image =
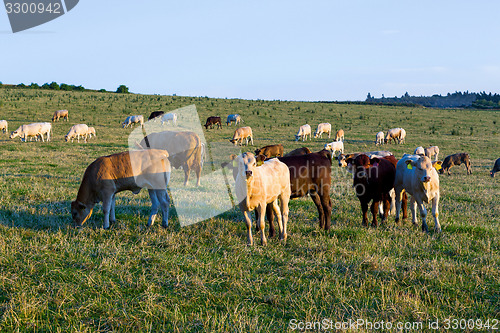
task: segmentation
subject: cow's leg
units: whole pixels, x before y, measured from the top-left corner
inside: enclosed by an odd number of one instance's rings
[[[417,211],[416,213],[417,204],[415,199],[413,195],[410,200],[410,208],[412,215],[412,222],[415,226],[417,223],[417,215],[416,217]]]
[[[439,221],[439,213],[438,209],[439,201],[439,194],[437,194],[432,200],[432,214],[434,218],[435,226],[435,231],[437,232],[441,232],[441,227]]]
[[[264,203],[260,203],[256,208],[256,209],[258,213],[259,219],[256,223],[259,224],[261,237],[261,243],[263,246],[267,245],[267,240],[265,234],[265,221],[264,216],[265,214],[264,209],[265,211],[267,205]]]
[[[282,233],[283,237],[282,238],[285,242],[287,239],[287,226],[289,214],[289,209],[288,205],[289,201],[289,194],[287,198],[287,196],[282,194],[280,197],[280,207],[278,206],[276,201],[275,200],[275,205],[281,210],[282,224]]]
[[[113,199],[112,198],[114,194],[104,194],[103,199],[103,203],[102,208],[104,216],[104,226],[103,224],[104,229],[109,229],[110,227],[110,213]]]
[[[407,207],[408,209],[408,196],[406,192],[407,191],[404,191],[402,197],[402,201],[403,219],[404,219],[408,218]]]
[[[251,228],[252,224],[252,221],[250,215],[248,211],[244,211],[244,216],[247,229],[247,245],[252,246],[253,244],[253,240]]]
[[[391,196],[390,194],[386,194],[383,200],[383,210],[382,223],[386,222],[388,216],[391,208]]]
[[[331,213],[332,207],[331,200],[329,195],[329,191],[325,191],[319,196],[321,197],[322,207],[323,209],[325,222],[324,223],[324,230],[329,230],[331,226]]]
[[[251,145],[254,145],[253,136],[250,136]]]
[[[148,220],[147,227],[151,227],[155,221],[158,210],[160,203],[155,190],[149,189],[148,190],[148,191],[152,205],[151,207],[150,216]]]
[[[115,195],[114,193],[111,200],[110,215],[110,225],[111,225],[115,224],[116,220],[115,209],[116,204],[115,201]]]
[[[201,175],[202,167],[200,162],[199,164],[195,166],[195,170],[194,170],[197,178],[197,182],[196,185],[198,188],[201,184]],[[203,158],[202,156],[201,158]]]
[[[402,194],[402,190],[399,190],[395,188],[395,223],[398,224],[400,217],[401,204]]]
[[[273,238],[276,234],[274,223],[274,213],[272,203],[271,203],[267,205],[266,210],[266,216],[268,220],[269,224],[269,238]]]
[[[187,164],[184,164],[183,167],[183,169],[185,173],[185,179],[184,186],[187,186],[188,184],[190,173],[190,169]]]
[[[163,228],[167,228],[168,226],[169,212],[170,199],[167,190],[160,189],[162,190],[156,190],[157,197],[160,203],[160,205],[162,212],[162,226]]]
[[[285,239],[286,241],[286,235],[284,234],[283,219],[282,213],[278,204],[277,199],[272,202],[272,209],[276,216],[278,224],[279,235],[279,239],[281,240]]]
[[[379,203],[379,201],[374,199],[371,206],[372,220],[372,227],[376,227],[378,226],[377,215]]]
[[[422,231],[428,233],[428,228],[426,220],[427,214],[427,210],[424,205],[423,202],[417,202],[422,220]]]
[[[311,198],[316,206],[318,211],[319,223],[319,227],[322,229],[326,228],[325,227],[325,213],[322,206],[321,199],[318,193],[316,192],[311,192],[309,193],[311,197]]]
[[[368,224],[367,214],[368,208],[368,202],[364,200],[360,200],[362,212],[363,218],[362,224],[365,226],[369,225]]]

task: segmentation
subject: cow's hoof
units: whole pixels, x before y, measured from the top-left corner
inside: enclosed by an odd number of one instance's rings
[[[168,223],[162,223],[162,226],[165,230],[168,226]]]

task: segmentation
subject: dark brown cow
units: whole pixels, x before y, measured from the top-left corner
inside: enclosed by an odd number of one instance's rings
[[[300,147],[302,148],[298,148],[284,155],[285,157],[294,156],[298,156],[305,155],[311,153],[311,151],[309,148],[305,147]]]
[[[495,163],[492,170],[490,172],[491,177],[494,177],[496,172],[500,171],[500,158],[498,158]]]
[[[472,174],[470,158],[468,153],[458,153],[456,154],[450,155],[445,158],[442,164],[442,168],[438,171],[442,174],[446,171],[449,176],[451,167],[461,165],[462,163],[465,164],[467,170],[467,174]]]
[[[164,111],[155,111],[153,112],[152,112],[148,118],[148,120],[154,119],[164,114]]]
[[[215,124],[216,126],[217,124],[217,128],[220,129],[222,128],[221,119],[220,117],[212,116],[211,116],[207,118],[206,123],[205,125],[204,125],[207,130],[210,125],[211,130]]]
[[[185,180],[184,185],[188,184],[190,172],[192,170],[196,173],[197,179],[197,186],[199,186],[204,157],[204,148],[199,137],[196,133],[188,131],[183,132],[169,131],[164,131],[162,132],[154,133],[150,134],[139,143],[137,145],[144,149],[150,148],[167,150],[169,154],[169,160],[172,166],[177,169],[181,167],[183,168],[185,175]]]
[[[262,155],[266,156],[266,158],[278,157],[282,157],[284,152],[284,148],[282,144],[278,144],[274,145],[269,145],[262,148],[258,149],[255,150],[255,155]]]
[[[367,214],[369,202],[373,200],[371,207],[372,219],[372,226],[376,228],[378,224],[377,219],[378,207],[381,200],[383,203],[383,211],[382,222],[386,221],[390,208],[391,197],[389,192],[393,189],[396,172],[396,167],[397,161],[394,156],[389,156],[381,158],[375,157],[370,159],[366,154],[361,154],[353,158],[349,158],[347,161],[348,164],[352,163],[354,173],[353,184],[356,194],[360,202],[363,216],[363,225],[368,226],[368,220]],[[406,207],[404,207],[404,212],[406,211]]]

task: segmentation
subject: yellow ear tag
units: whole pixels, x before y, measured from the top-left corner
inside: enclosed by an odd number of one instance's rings
[[[257,161],[257,166],[261,166],[263,163],[263,161]]]
[[[235,160],[234,159],[232,163],[233,167],[237,167],[238,165],[237,161]]]
[[[435,165],[435,169],[438,170],[440,170],[442,168],[441,165],[436,163]]]
[[[412,170],[412,166],[411,163],[409,164],[407,164],[407,169]]]

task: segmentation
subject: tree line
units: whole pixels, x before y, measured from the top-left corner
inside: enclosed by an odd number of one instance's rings
[[[87,89],[81,85],[75,86],[77,85],[70,85],[65,83],[61,83],[60,86],[57,82],[45,83],[41,85],[32,82],[29,86],[22,83],[15,85],[10,85],[4,84],[0,81],[0,88],[5,87],[37,89],[50,90],[54,90],[59,91],[57,90],[68,91],[95,91],[97,90]],[[130,93],[128,87],[124,85],[120,85],[115,92],[118,93]],[[109,92],[104,89],[101,89],[97,92]]]

